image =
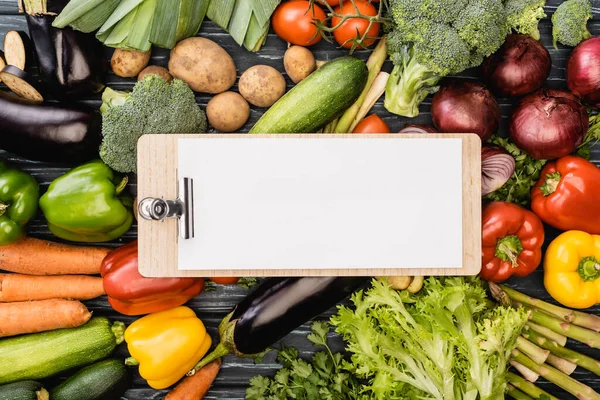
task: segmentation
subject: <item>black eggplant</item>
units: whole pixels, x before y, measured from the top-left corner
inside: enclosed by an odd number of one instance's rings
[[[233,354],[239,357],[252,357],[263,352],[294,329],[332,307],[356,290],[366,285],[371,279],[366,277],[301,277],[299,278],[270,278],[263,283],[236,306],[234,310],[223,319],[219,326],[220,342],[215,349],[195,366],[196,370],[216,359],[228,354]]]
[[[13,65],[6,65],[0,72],[0,81],[4,83],[10,90],[21,97],[34,102],[39,103],[44,100],[42,96],[36,88],[28,80],[28,76],[26,72]]]
[[[51,26],[56,16],[49,14],[40,6],[33,9],[27,9],[26,16],[30,34],[37,60],[42,81],[48,93],[59,99],[74,100],[90,94],[98,93],[103,89],[108,69],[107,62],[101,43],[92,34],[76,31],[69,27],[61,29]],[[61,8],[54,2],[48,5],[48,9],[56,11]],[[62,2],[58,2],[63,6]]]
[[[81,105],[63,105],[51,103],[37,104],[5,92],[0,91],[0,148],[7,151],[32,160],[54,162],[72,165],[81,163],[98,157],[98,149],[101,142],[101,130],[102,122],[100,113]]]

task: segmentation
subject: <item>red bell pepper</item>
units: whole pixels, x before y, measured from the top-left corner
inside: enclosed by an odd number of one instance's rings
[[[198,278],[148,278],[141,275],[138,270],[138,259],[137,240],[131,243],[118,248],[109,253],[104,259],[101,266],[101,273],[103,280],[103,285],[110,304],[117,312],[127,315],[139,315],[159,312],[180,306],[199,294],[204,288],[204,279]]]
[[[530,274],[539,266],[542,258],[542,246],[544,242],[544,229],[542,221],[533,213],[513,203],[496,201],[488,204],[483,208],[482,229],[482,269],[479,275],[485,280],[497,282],[504,281],[513,275],[522,277]]]
[[[532,190],[532,209],[543,221],[556,228],[563,230],[579,230],[591,234],[600,234],[600,169],[592,163],[582,158],[574,156],[566,156],[548,163],[542,171],[540,179]]]

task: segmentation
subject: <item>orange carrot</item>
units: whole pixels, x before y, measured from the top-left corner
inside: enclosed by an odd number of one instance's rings
[[[165,400],[201,400],[206,395],[218,374],[221,366],[221,359],[217,359],[197,371],[193,376],[187,377],[183,380],[170,392],[166,395]]]
[[[101,262],[111,249],[101,247],[77,246],[51,242],[32,238],[26,238],[17,242],[0,247],[0,269],[12,272],[34,275],[60,275],[77,274],[92,275],[100,273]]]
[[[38,276],[15,274],[0,274],[0,302],[13,302],[50,299],[57,298],[68,299],[87,300],[95,298],[105,294],[102,281],[102,278],[82,275],[46,276]]]
[[[71,328],[80,326],[84,324],[91,318],[91,314],[81,302],[74,300],[52,299],[27,302],[5,303],[0,304],[0,337],[12,336],[21,334],[34,333],[64,328]]]

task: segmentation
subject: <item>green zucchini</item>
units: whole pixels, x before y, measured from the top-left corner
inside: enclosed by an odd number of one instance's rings
[[[95,317],[80,327],[57,330],[8,338],[0,341],[0,384],[15,382],[25,380],[34,380],[49,377],[72,368],[82,367],[108,357],[123,339],[124,323],[116,322],[113,326],[107,318],[101,317]]]
[[[20,382],[17,382],[0,386],[0,400],[49,400],[49,393],[40,383],[33,381],[24,381]]]
[[[51,395],[51,400],[110,400],[119,399],[124,392],[130,387],[131,383],[130,376],[123,362],[115,359],[107,359],[85,367],[52,390]]]
[[[296,85],[267,110],[252,128],[249,133],[256,134],[287,133],[314,133],[340,115],[355,102],[360,95],[366,84],[368,76],[368,68],[364,62],[351,56],[346,56],[330,61]]]

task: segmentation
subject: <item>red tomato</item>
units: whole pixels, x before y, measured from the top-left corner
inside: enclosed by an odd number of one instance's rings
[[[310,11],[310,1],[288,1],[279,5],[272,16],[272,22],[275,33],[282,39],[293,44],[303,46],[310,46],[319,42],[322,38],[315,25],[313,19],[317,19],[322,21],[326,19],[326,13],[319,7],[314,5]]]
[[[233,277],[214,277],[209,279],[214,282],[214,283],[226,285],[232,284],[236,284],[238,282],[239,278]]]
[[[369,30],[369,20],[359,18],[350,18],[343,22],[333,33],[334,37],[338,44],[345,48],[351,48],[353,43],[352,39],[363,36],[368,30],[366,37],[373,38],[378,37],[380,30],[380,23],[374,22]],[[355,0],[356,8],[351,1],[344,1],[342,6],[336,7],[335,12],[340,15],[356,15],[358,10],[361,15],[372,16],[376,16],[378,12],[374,5],[363,0]],[[339,17],[332,17],[331,26],[335,28],[343,19]],[[376,39],[369,39],[363,41],[362,47],[366,48],[372,45]]]
[[[352,133],[357,134],[371,134],[386,133],[390,133],[390,130],[387,124],[380,117],[375,114],[373,114],[360,121],[358,125],[355,128]]]

